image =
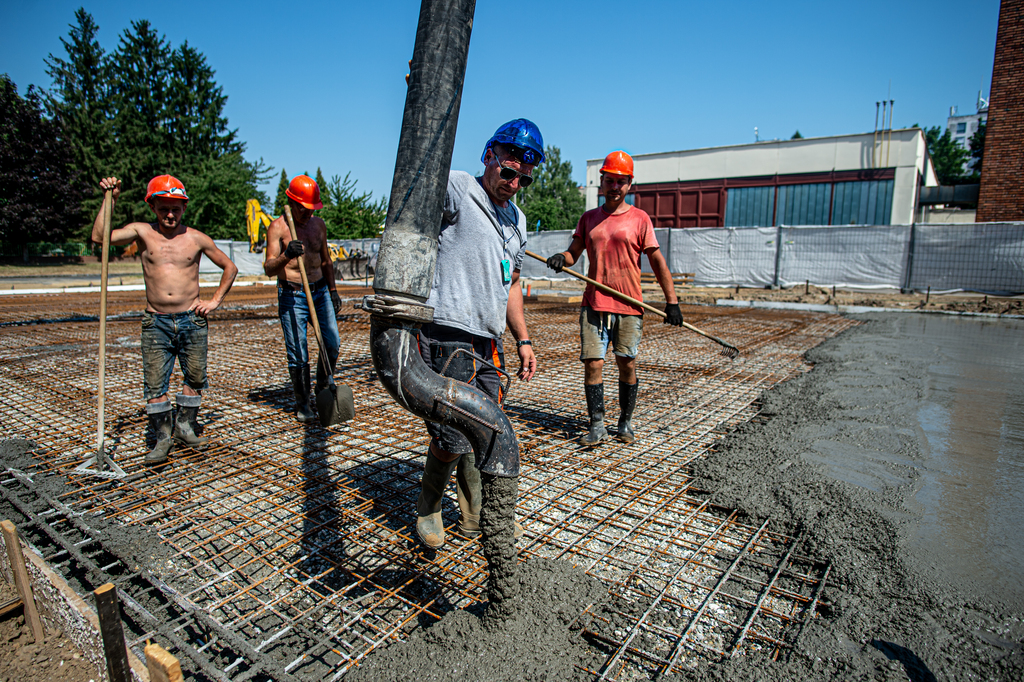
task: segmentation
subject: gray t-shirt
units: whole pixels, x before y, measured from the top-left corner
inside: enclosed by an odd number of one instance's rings
[[[506,327],[506,311],[510,284],[503,281],[502,260],[508,260],[511,272],[520,270],[525,256],[526,240],[526,223],[524,214],[511,201],[505,209],[495,206],[477,179],[464,171],[450,171],[433,286],[426,303],[434,308],[434,322],[484,337],[500,338]]]

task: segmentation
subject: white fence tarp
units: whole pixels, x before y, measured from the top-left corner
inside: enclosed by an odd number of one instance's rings
[[[786,287],[809,282],[816,285],[868,288],[900,288],[904,284],[910,232],[909,225],[889,226],[802,226],[781,228],[781,250],[777,284]]]
[[[657,239],[673,273],[693,272],[697,286],[794,286],[809,281],[814,285],[865,288],[907,288],[922,291],[929,287],[934,291],[966,290],[995,294],[1018,294],[1024,292],[1024,223],[987,223],[946,225],[839,226],[655,229]],[[355,257],[336,266],[345,278],[356,279],[364,276],[366,265],[379,250],[379,239],[333,241]],[[263,253],[249,253],[248,243],[217,240],[216,244],[237,264],[241,275],[263,275]],[[545,258],[569,247],[572,231],[529,233],[527,248]],[[523,278],[572,279],[567,275],[554,273],[541,262],[527,257],[520,272]],[[220,270],[207,259],[201,259],[200,273],[216,273]],[[584,275],[588,269],[586,255],[572,269]],[[644,257],[641,269],[650,273],[650,264]]]

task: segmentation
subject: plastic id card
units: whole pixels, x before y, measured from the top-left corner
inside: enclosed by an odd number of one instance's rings
[[[505,285],[511,282],[511,262],[507,259],[503,259],[500,261],[502,273],[502,281]]]

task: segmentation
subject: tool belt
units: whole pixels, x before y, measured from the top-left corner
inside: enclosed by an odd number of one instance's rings
[[[285,290],[294,291],[303,291],[303,287],[301,283],[296,283],[279,279],[277,282],[277,286]],[[309,285],[311,293],[317,291],[322,288],[326,287],[326,278],[322,278],[314,282],[310,282]]]

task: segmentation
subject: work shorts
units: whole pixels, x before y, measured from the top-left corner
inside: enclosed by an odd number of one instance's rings
[[[141,328],[141,344],[144,378],[144,396],[147,401],[162,396],[168,392],[171,373],[176,357],[183,374],[185,384],[197,391],[208,388],[207,373],[207,356],[208,324],[205,318],[192,311],[170,314],[153,313],[146,311],[143,317]]]
[[[642,315],[628,315],[595,311],[584,305],[580,311],[581,360],[604,359],[610,342],[615,356],[633,358],[637,356],[642,334],[643,319]]]
[[[494,400],[500,403],[502,398],[501,376],[497,371],[466,352],[454,353],[458,349],[466,350],[503,370],[505,366],[502,340],[479,336],[454,328],[432,324],[424,324],[419,331],[418,344],[421,355],[428,366],[435,372],[479,388]],[[443,449],[453,454],[463,455],[472,452],[472,446],[462,433],[451,427],[432,422],[425,422],[434,442]]]

